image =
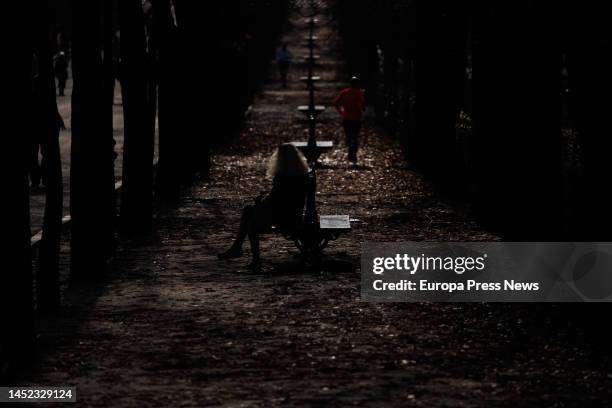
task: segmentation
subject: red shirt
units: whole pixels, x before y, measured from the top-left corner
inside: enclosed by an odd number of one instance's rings
[[[334,100],[334,104],[344,120],[362,120],[365,106],[365,102],[364,93],[362,89],[350,87],[342,90]]]

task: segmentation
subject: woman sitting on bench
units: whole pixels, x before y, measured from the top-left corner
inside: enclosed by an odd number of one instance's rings
[[[242,247],[244,240],[248,235],[252,253],[252,263],[248,266],[253,269],[258,269],[261,265],[259,246],[259,234],[269,231],[273,225],[278,228],[280,232],[290,232],[299,226],[302,222],[305,201],[307,180],[309,169],[307,162],[302,153],[293,144],[281,144],[270,159],[267,175],[272,179],[272,190],[268,192],[262,192],[255,200],[255,204],[246,206],[243,211],[237,238],[229,249],[217,256],[221,259],[228,259],[237,258],[243,255]]]

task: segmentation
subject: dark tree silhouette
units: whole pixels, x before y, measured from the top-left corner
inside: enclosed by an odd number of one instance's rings
[[[556,240],[564,234],[563,227],[564,208],[562,191],[561,130],[562,95],[561,78],[562,65],[561,36],[562,31],[560,6],[552,7],[541,2],[530,1],[525,7],[529,17],[527,25],[529,39],[526,44],[528,61],[527,70],[528,91],[521,102],[526,105],[527,110],[525,130],[526,136],[525,148],[526,164],[528,171],[525,177],[525,188],[524,197],[530,197],[524,202],[525,210],[521,222],[523,231],[530,231],[521,235],[521,239],[542,240]]]
[[[0,271],[0,318],[4,327],[0,331],[0,355],[9,361],[11,371],[23,366],[34,350],[35,336],[30,242],[29,205],[29,194],[26,162],[28,143],[28,135],[24,128],[32,119],[29,115],[29,107],[33,92],[33,79],[32,75],[33,53],[31,41],[31,24],[29,5],[22,2],[10,2],[2,10],[13,19],[22,22],[15,30],[8,30],[9,25],[3,25],[0,36],[3,52],[11,56],[10,64],[4,64],[6,70],[3,75],[1,115],[4,135],[1,148],[0,173],[3,177],[3,191],[0,207],[0,257],[2,264]]]
[[[149,71],[151,67],[147,65],[147,58],[144,15],[141,0],[119,1],[119,21],[121,37],[121,54],[122,92],[124,119],[123,167],[121,198],[121,221],[123,234],[136,234],[146,232],[150,227],[152,212],[153,183],[154,119],[150,110],[155,108],[155,100],[149,100],[156,95],[150,93],[152,76]]]
[[[411,166],[431,179],[438,194],[453,201],[459,197],[469,200],[481,220],[493,228],[519,239],[542,239],[560,236],[563,232],[564,199],[563,194],[561,128],[561,79],[562,39],[561,12],[565,8],[577,8],[577,19],[567,18],[577,26],[570,30],[570,61],[576,64],[574,78],[578,86],[577,99],[582,101],[576,115],[584,128],[601,129],[608,98],[592,94],[607,89],[607,85],[595,92],[596,84],[606,84],[604,59],[608,56],[604,19],[593,14],[606,15],[604,6],[583,6],[573,2],[557,7],[546,6],[530,0],[511,3],[503,1],[399,0],[381,3],[337,1],[335,10],[345,42],[349,72],[375,64],[380,67],[372,88],[378,96],[368,98],[368,102],[375,105],[378,120],[394,133],[398,130]],[[591,143],[584,155],[588,167],[609,162],[596,157],[587,157],[590,152],[606,151],[601,144]],[[593,168],[587,178],[600,186],[596,179],[606,173],[606,168]],[[580,137],[586,147],[593,131],[583,131]],[[372,42],[379,53],[375,56],[369,52]],[[590,73],[581,73],[580,66],[589,67]],[[595,40],[584,48],[588,36]],[[595,22],[594,27],[581,28],[590,22]],[[459,119],[466,125],[458,131]],[[467,79],[468,64],[473,76]],[[588,191],[602,191],[596,187]]]
[[[604,2],[576,2],[566,1],[566,10],[569,16],[568,39],[568,66],[571,84],[573,88],[576,129],[581,149],[581,160],[583,168],[583,187],[581,203],[581,225],[576,237],[586,240],[605,240],[611,225],[610,205],[612,204],[606,187],[609,183],[609,177],[612,171],[612,162],[609,157],[612,146],[612,140],[607,134],[607,130],[610,126],[611,86],[611,52],[609,20],[611,7]]]
[[[159,148],[159,162],[156,182],[159,197],[165,201],[173,201],[177,199],[180,191],[181,169],[184,162],[181,158],[180,147],[183,143],[184,135],[179,126],[178,111],[176,104],[179,97],[179,89],[177,85],[178,77],[176,62],[180,53],[177,41],[177,31],[175,14],[169,0],[152,0],[155,32],[158,42],[158,114]]]
[[[71,229],[71,273],[73,278],[85,278],[103,271],[113,249],[114,204],[114,194],[112,116],[109,106],[109,90],[108,67],[112,53],[109,54],[108,38],[105,47],[106,70],[102,56],[102,47],[105,39],[104,32],[108,30],[109,21],[103,22],[105,2],[99,1],[85,3],[77,0],[71,2],[73,35],[72,46],[73,91],[72,96],[72,144],[70,177],[71,185],[70,189]]]
[[[272,46],[280,26],[279,21],[286,9],[282,0],[259,3],[240,1],[236,3],[224,3],[153,0],[155,35],[158,50],[159,162],[157,177],[158,192],[165,201],[173,201],[178,197],[181,185],[191,180],[195,174],[207,175],[210,165],[211,145],[229,142],[239,127],[242,116],[265,69]]]
[[[40,134],[42,161],[42,170],[46,196],[42,239],[39,248],[39,261],[36,279],[37,283],[37,306],[39,311],[51,312],[58,309],[60,304],[59,271],[59,256],[63,203],[63,187],[59,139],[60,123],[63,123],[58,111],[56,99],[56,91],[53,67],[53,55],[55,35],[53,27],[54,13],[53,1],[42,0],[39,7],[35,9],[37,21],[34,25],[34,49],[38,64],[37,116],[39,125],[37,130]]]

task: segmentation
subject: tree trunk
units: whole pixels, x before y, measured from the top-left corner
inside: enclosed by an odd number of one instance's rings
[[[568,69],[575,97],[574,105],[576,110],[576,127],[581,155],[583,191],[579,192],[582,212],[581,230],[577,232],[577,238],[583,240],[607,240],[611,226],[610,203],[608,188],[611,165],[609,154],[612,142],[608,134],[610,114],[610,48],[608,23],[609,7],[602,3],[586,2],[568,2],[568,10],[572,23],[569,30],[568,59]]]
[[[121,81],[122,69],[120,62],[119,43],[116,35],[117,27],[117,0],[102,0],[102,25],[101,30],[102,44],[102,75],[103,93],[102,106],[100,110],[102,127],[101,141],[105,144],[100,154],[101,166],[100,170],[105,182],[100,186],[101,219],[107,226],[102,233],[104,257],[108,260],[113,256],[115,251],[114,230],[116,225],[117,205],[115,191],[115,181],[116,181],[114,164],[117,154],[115,150],[116,142],[114,138],[114,111],[115,89],[117,80]]]
[[[562,164],[561,159],[561,114],[562,110],[561,89],[561,77],[562,63],[561,47],[560,7],[532,1],[529,5],[529,34],[528,51],[529,63],[527,67],[529,91],[525,99],[528,108],[527,135],[527,161],[528,173],[525,181],[526,185],[525,199],[531,207],[523,220],[525,230],[530,232],[521,238],[533,240],[559,240],[563,231]]]
[[[42,156],[42,171],[46,194],[42,240],[40,244],[39,261],[37,276],[37,301],[38,311],[46,313],[56,311],[60,305],[59,268],[59,257],[63,203],[63,186],[59,139],[60,118],[56,100],[56,91],[53,67],[54,31],[52,27],[53,4],[47,0],[43,0],[39,10],[40,18],[37,24],[35,47],[39,69],[39,87],[38,96],[39,100],[40,136]]]
[[[121,199],[121,221],[123,234],[142,234],[150,228],[152,213],[153,159],[154,149],[154,125],[150,126],[150,110],[151,103],[148,99],[148,82],[151,78],[146,65],[146,44],[144,18],[141,0],[124,0],[119,3],[119,19],[121,38],[122,76],[122,92],[124,121],[123,169]]]
[[[3,51],[11,57],[11,63],[4,65],[8,71],[3,74],[1,111],[4,137],[1,148],[0,173],[3,177],[3,197],[0,201],[0,257],[2,264],[0,275],[0,319],[4,328],[0,332],[0,358],[8,358],[10,365],[8,370],[15,370],[23,366],[24,362],[33,356],[35,339],[30,239],[29,208],[29,193],[26,161],[28,145],[27,125],[33,120],[27,114],[33,87],[32,74],[32,59],[30,15],[27,4],[20,2],[9,2],[4,10],[13,20],[21,22],[16,32],[3,29],[0,36]]]
[[[71,276],[75,279],[88,279],[104,271],[113,246],[114,196],[114,181],[112,177],[113,141],[108,122],[108,92],[104,78],[104,69],[102,57],[103,27],[102,23],[103,5],[101,1],[86,3],[77,0],[73,0],[71,4],[73,15],[73,44],[72,143],[70,178],[71,182],[70,203],[72,220],[71,225]]]
[[[415,101],[414,105],[415,121],[414,147],[415,151],[415,158],[414,165],[416,170],[428,176],[432,174],[434,163],[433,164],[434,144],[433,131],[434,111],[437,107],[437,103],[434,90],[435,85],[439,78],[438,67],[435,61],[438,50],[434,50],[437,39],[437,35],[434,6],[431,2],[425,0],[415,1],[415,11],[419,17],[416,23],[416,28],[415,32],[416,42],[414,64],[415,88]]]
[[[477,152],[476,159],[475,176],[478,180],[477,208],[483,221],[494,227],[513,234],[521,233],[521,218],[529,202],[523,195],[529,171],[526,164],[528,146],[526,121],[529,113],[526,100],[528,96],[528,33],[525,27],[528,21],[524,2],[510,3],[500,0],[490,2],[475,0],[473,4],[474,15],[473,52],[474,106],[474,147]]]
[[[433,2],[434,6],[432,42],[429,48],[430,73],[437,73],[436,77],[431,78],[433,82],[430,86],[432,109],[432,134],[433,144],[432,161],[433,165],[432,176],[436,193],[446,197],[456,193],[454,189],[458,185],[456,164],[457,160],[457,131],[456,126],[463,99],[465,84],[466,49],[467,39],[467,22],[463,6],[452,0],[440,0]]]
[[[180,147],[183,136],[179,126],[178,115],[176,105],[179,93],[177,87],[177,70],[175,61],[178,57],[175,20],[169,0],[153,0],[153,7],[154,23],[158,49],[158,120],[159,142],[159,160],[156,184],[158,195],[162,202],[170,203],[177,200],[180,192],[181,178],[181,162]]]

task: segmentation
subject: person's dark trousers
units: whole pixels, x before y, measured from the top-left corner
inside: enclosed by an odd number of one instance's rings
[[[348,160],[354,163],[357,162],[357,155],[359,144],[359,134],[362,124],[360,120],[344,120],[343,125],[345,132],[347,140],[348,152]]]

